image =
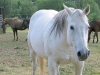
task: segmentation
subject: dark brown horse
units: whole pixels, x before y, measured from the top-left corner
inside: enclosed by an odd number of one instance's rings
[[[18,40],[18,34],[17,30],[25,30],[27,27],[22,28],[21,25],[22,27],[23,20],[21,20],[13,18],[8,18],[4,19],[4,20],[2,24],[2,28],[3,27],[7,24],[9,24],[11,27],[13,31],[14,37],[14,41],[15,39],[15,35],[16,33],[16,38],[17,36],[16,41]]]
[[[29,25],[30,19],[24,19],[22,25],[20,26],[24,29],[25,28],[29,28]],[[27,42],[27,39],[26,40]]]
[[[96,35],[97,39],[96,43],[98,43],[99,39],[98,41],[98,33],[100,30],[100,20],[94,20],[96,21],[92,21],[88,24],[90,24],[88,37],[88,41],[89,43],[90,39],[91,32],[94,32],[93,39],[93,44],[94,42],[95,37]]]
[[[29,25],[30,19],[24,19],[22,25],[20,26],[24,29],[25,28],[29,28]]]

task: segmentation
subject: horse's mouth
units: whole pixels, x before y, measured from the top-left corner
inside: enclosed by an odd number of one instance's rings
[[[78,56],[78,60],[80,61],[84,61],[88,58],[79,58]]]
[[[90,51],[88,51],[84,54],[81,54],[79,51],[77,54],[79,61],[84,61],[89,57],[90,53]]]

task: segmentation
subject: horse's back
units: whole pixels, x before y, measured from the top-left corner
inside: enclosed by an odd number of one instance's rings
[[[32,15],[32,16],[30,20],[29,29],[29,33],[32,29],[32,32],[36,31],[36,30],[40,30],[44,28],[45,28],[45,27],[51,20],[57,12],[58,11],[52,10],[40,10],[38,11]],[[40,28],[41,29],[39,29],[39,28]],[[33,29],[34,29],[34,30],[33,31]]]
[[[50,21],[51,18],[52,20],[53,16],[58,12],[54,10],[40,10],[38,11],[32,15],[31,19],[30,20],[30,28],[35,25],[34,23],[35,23],[39,22],[40,21],[42,23],[48,23],[46,22]],[[45,22],[43,22],[44,20]],[[33,22],[33,21],[34,21],[35,22]],[[36,24],[36,25],[37,25],[38,24]],[[43,24],[41,24],[41,25],[42,25]],[[40,23],[39,23],[39,24],[40,24]]]
[[[100,20],[96,20],[92,21],[88,24],[90,24],[90,30],[93,31],[100,31]]]
[[[37,53],[41,56],[45,56],[44,54],[44,50],[43,52],[44,48],[43,44],[44,46],[43,41],[43,37],[45,30],[47,27],[49,23],[53,18],[56,13],[57,15],[57,11],[53,10],[40,10],[38,11],[32,15],[31,19],[30,20],[29,28],[28,35],[28,41],[29,43],[36,52]],[[37,46],[38,44],[38,48]],[[41,52],[40,50],[41,48]]]

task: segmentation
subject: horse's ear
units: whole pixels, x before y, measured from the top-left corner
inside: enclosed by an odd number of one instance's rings
[[[90,5],[88,3],[86,7],[83,11],[83,13],[87,15],[90,13]]]
[[[72,12],[71,11],[63,2],[63,6],[64,8],[68,13],[70,16]]]

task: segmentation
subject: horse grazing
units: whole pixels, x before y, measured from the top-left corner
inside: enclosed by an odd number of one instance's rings
[[[18,35],[17,30],[25,30],[27,27],[22,28],[21,25],[22,27],[23,20],[21,20],[13,18],[8,18],[4,19],[4,20],[2,24],[2,28],[3,27],[7,24],[9,24],[11,27],[13,31],[14,39],[15,41],[15,33],[17,38],[16,39],[17,42],[18,40]]]
[[[22,29],[29,28],[29,25],[30,19],[24,19],[22,24],[21,27],[24,28]],[[26,40],[27,42],[27,39]]]
[[[30,19],[24,19],[22,24],[21,27],[24,28],[22,29],[29,28],[29,25]]]
[[[93,41],[94,44],[95,35],[97,38],[96,44],[97,42],[98,44],[99,39],[98,41],[98,33],[100,30],[100,20],[94,20],[96,21],[92,21],[88,24],[90,25],[89,30],[88,38],[88,42],[89,44],[91,32],[94,32]]]
[[[60,64],[65,64],[72,63],[75,67],[75,75],[82,75],[82,71],[84,66],[84,62],[88,57],[90,53],[90,52],[87,45],[88,37],[88,29],[89,25],[88,23],[88,19],[86,15],[88,15],[90,10],[90,6],[88,5],[84,10],[68,8],[67,6],[63,5],[64,7],[64,9],[58,12],[59,11],[51,10],[40,10],[33,14],[30,20],[28,35],[28,43],[30,51],[30,55],[32,62],[33,71],[33,75],[37,75],[36,74],[37,56],[41,56],[40,57],[48,60],[48,64],[49,72],[50,75],[60,75],[59,70]],[[43,72],[41,74],[42,75],[45,73]],[[42,66],[43,68],[43,63]],[[41,70],[43,71],[43,69]]]

